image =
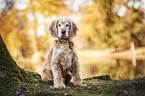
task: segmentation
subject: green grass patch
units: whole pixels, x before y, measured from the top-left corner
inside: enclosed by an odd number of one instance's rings
[[[138,79],[128,80],[99,80],[95,79],[87,80],[83,80],[83,83],[88,85],[85,87],[75,86],[71,83],[67,85],[67,88],[63,88],[59,89],[54,88],[52,83],[48,83],[44,82],[41,81],[40,83],[30,84],[26,84],[23,86],[27,89],[26,90],[24,94],[24,95],[43,96],[127,96],[125,95],[132,96],[145,96],[145,78],[136,78]]]

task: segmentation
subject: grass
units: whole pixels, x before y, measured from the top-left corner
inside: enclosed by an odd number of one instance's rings
[[[25,90],[26,88],[24,95],[36,96],[127,96],[125,95],[132,96],[145,96],[145,78],[136,78],[138,79],[128,80],[103,80],[93,79],[83,80],[83,84],[84,83],[88,85],[85,87],[75,86],[71,83],[67,85],[67,88],[63,88],[59,89],[54,88],[52,83],[40,82],[41,83],[29,84],[24,84]]]

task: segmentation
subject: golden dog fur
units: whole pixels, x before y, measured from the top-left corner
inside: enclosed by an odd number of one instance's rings
[[[75,23],[69,19],[65,17],[63,17],[58,19],[54,21],[53,21],[49,28],[50,34],[55,40],[55,41],[48,55],[43,68],[42,73],[42,80],[46,82],[49,81],[53,80],[54,84],[54,87],[58,88],[63,87],[65,88],[66,87],[65,84],[66,83],[70,82],[73,77],[73,83],[76,85],[82,85],[82,81],[80,73],[80,63],[79,65],[77,54],[74,47],[74,42],[73,44],[72,38],[75,37],[78,30],[78,29]]]

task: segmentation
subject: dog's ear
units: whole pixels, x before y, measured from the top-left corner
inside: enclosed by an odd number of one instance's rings
[[[72,38],[74,36],[76,36],[76,32],[79,31],[77,26],[76,25],[73,21],[71,21],[71,25],[70,30]]]
[[[51,37],[56,38],[57,38],[57,21],[55,21],[57,20],[53,21],[49,27],[49,29],[48,29],[50,33]]]

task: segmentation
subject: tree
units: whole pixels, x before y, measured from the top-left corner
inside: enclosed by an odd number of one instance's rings
[[[1,56],[0,61],[0,86],[1,84],[0,89],[0,94],[1,96],[6,95],[4,96],[11,95],[23,95],[26,89],[23,86],[25,85],[39,83],[41,80],[41,76],[39,74],[32,72],[26,71],[18,66],[9,53],[5,44],[3,40],[2,39],[1,34],[0,36],[0,58]]]
[[[143,22],[144,17],[143,10],[140,3],[139,8],[135,8],[134,5],[130,6],[128,6],[129,2],[133,2],[133,4],[134,4],[138,2],[142,2],[137,0],[136,1],[128,0],[127,1],[121,0],[122,1],[114,0],[92,0],[95,2],[91,6],[87,8],[83,8],[85,14],[84,15],[82,21],[84,23],[80,23],[84,25],[83,30],[85,32],[86,38],[88,38],[89,43],[90,41],[92,42],[92,46],[104,48],[114,47],[117,48],[129,48],[129,46],[131,42],[135,42],[136,47],[141,46],[143,46],[142,42],[138,36],[139,33],[144,29],[144,25],[145,25]],[[122,15],[124,16],[119,16],[119,14],[120,10],[125,10],[124,14],[123,12]],[[124,7],[124,9],[122,9],[120,8]],[[144,33],[143,35],[145,35]]]
[[[37,43],[38,45],[37,41],[38,43],[37,29],[39,25],[38,21],[39,17],[36,16],[38,12],[44,15],[46,15],[42,17],[47,18],[53,15],[54,14],[58,14],[56,13],[60,11],[58,10],[63,10],[61,9],[65,8],[65,5],[63,1],[61,0],[55,2],[53,1],[43,0],[43,2],[39,0],[30,0],[30,1],[27,8],[25,10],[26,12],[27,10],[30,15],[31,13],[34,19],[35,20],[31,21],[31,25],[29,25],[33,27],[29,27],[33,29],[34,33],[32,35],[32,41],[34,53],[37,54],[38,52]]]
[[[22,57],[31,56],[39,51],[38,47],[40,43],[38,43],[38,36],[37,31],[38,33],[38,27],[43,24],[38,22],[40,18],[37,16],[37,12],[38,13],[42,15],[44,19],[48,18],[55,14],[57,14],[61,11],[66,7],[63,1],[64,0],[51,1],[53,0],[42,0],[44,1],[38,0],[29,0],[27,3],[27,4],[26,8],[22,9],[17,8],[15,7],[17,0],[16,2],[13,0],[6,0],[4,1],[6,5],[5,6],[0,13],[0,32],[2,35],[2,36],[6,42],[6,43],[11,54],[15,57]],[[31,19],[34,18],[31,22],[28,17],[29,13],[31,15]],[[46,30],[48,25],[46,25],[46,22],[43,22],[43,23],[45,27],[45,32]],[[30,33],[33,32],[33,34]],[[32,30],[31,32],[29,31]],[[24,37],[25,36],[27,37]],[[49,37],[48,38],[49,40]]]

